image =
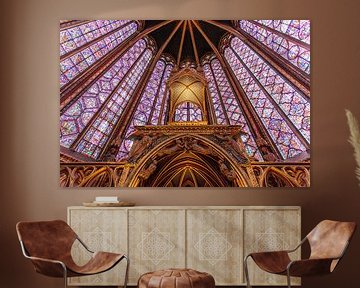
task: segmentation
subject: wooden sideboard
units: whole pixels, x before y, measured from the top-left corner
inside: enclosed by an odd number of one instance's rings
[[[125,208],[103,207],[96,208],[80,207],[68,207],[68,223],[92,250],[98,250],[125,253],[130,257],[130,266],[129,285],[136,285],[140,275],[146,272],[167,268],[182,268],[186,267],[210,273],[214,276],[217,285],[246,285],[243,270],[243,259],[246,254],[258,251],[287,249],[295,247],[301,241],[301,208],[297,206],[161,206],[138,206]],[[69,285],[122,285],[126,263],[122,263],[113,269],[107,272],[93,276],[70,278]],[[286,285],[286,277],[266,273],[262,271],[251,261],[249,267],[251,283],[255,285]],[[74,259],[79,263],[87,262],[89,255],[79,244],[75,243],[72,251]],[[300,258],[300,250],[294,253],[294,258]],[[299,285],[301,280],[295,278],[292,282]]]

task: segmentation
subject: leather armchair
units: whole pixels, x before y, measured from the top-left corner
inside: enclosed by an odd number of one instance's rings
[[[249,277],[247,262],[249,258],[252,258],[259,268],[267,272],[287,276],[288,287],[291,288],[291,276],[300,277],[329,274],[332,273],[339,262],[345,253],[356,228],[356,223],[352,222],[341,222],[328,220],[324,220],[317,225],[301,242],[298,246],[291,250],[281,251],[274,251],[251,253],[246,256],[244,260],[244,269],[247,287],[251,287]],[[311,253],[309,258],[291,261],[289,253],[294,252],[303,245],[307,241],[309,242]]]
[[[21,222],[17,223],[16,228],[22,251],[24,256],[31,260],[36,272],[47,276],[64,278],[64,287],[67,288],[67,277],[86,276],[101,273],[111,269],[124,259],[127,261],[126,271],[124,284],[124,288],[126,288],[128,276],[129,259],[125,254],[121,254],[106,252],[95,252],[91,251],[66,222],[58,219],[53,221],[27,222]],[[83,246],[92,256],[88,262],[82,266],[78,266],[74,261],[71,255],[71,247],[75,241],[79,241]]]

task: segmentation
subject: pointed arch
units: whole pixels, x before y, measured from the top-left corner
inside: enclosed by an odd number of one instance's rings
[[[136,187],[140,182],[139,175],[151,165],[151,163],[155,163],[156,168],[152,173],[159,170],[157,166],[162,166],[157,164],[163,159],[166,159],[166,163],[183,152],[183,149],[166,149],[170,146],[173,146],[177,141],[187,137],[194,139],[198,144],[209,148],[205,150],[212,152],[192,150],[191,152],[197,157],[201,157],[202,161],[207,161],[208,163],[212,163],[211,168],[218,176],[224,173],[220,171],[219,161],[226,163],[227,167],[226,168],[236,174],[236,179],[233,185],[240,187],[253,187],[258,185],[257,183],[253,183],[253,181],[246,171],[246,166],[240,166],[237,160],[231,157],[225,149],[216,143],[201,135],[196,135],[178,134],[168,138],[149,150],[143,157],[138,160],[135,168],[129,178],[130,179],[129,187]],[[227,186],[232,186],[231,181],[227,180]]]
[[[279,168],[269,166],[264,170],[262,175],[259,181],[260,187],[299,187],[298,184]]]
[[[155,172],[153,178],[144,185],[155,187],[184,187],[184,183],[193,184],[192,187],[223,187],[229,185],[224,177],[217,173],[210,164],[198,155],[191,152],[183,152],[170,159],[172,160],[166,161],[165,165],[160,167],[159,171]]]

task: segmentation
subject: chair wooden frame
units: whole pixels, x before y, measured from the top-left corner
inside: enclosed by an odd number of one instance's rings
[[[68,286],[67,280],[69,276],[70,277],[88,276],[105,272],[113,268],[124,259],[126,260],[126,266],[125,277],[123,287],[127,288],[130,261],[128,256],[124,254],[118,254],[110,253],[116,255],[121,256],[118,260],[114,261],[110,267],[104,270],[94,273],[89,273],[71,270],[64,261],[61,261],[57,259],[51,259],[39,257],[31,256],[28,252],[22,239],[21,230],[20,232],[19,226],[25,223],[47,223],[59,221],[66,224],[69,228],[73,231],[64,221],[60,220],[56,220],[54,221],[28,222],[21,222],[17,223],[16,228],[22,252],[25,258],[31,260],[35,268],[36,272],[45,275],[52,277],[59,277],[59,271],[62,271],[62,276],[64,280],[64,287],[67,288]],[[43,273],[33,262],[48,264],[51,271],[52,268],[54,275],[49,275],[49,273]],[[92,260],[97,253],[93,251],[83,242],[74,231],[75,241],[77,240],[88,252],[92,254]],[[106,252],[96,252],[98,253],[108,253]]]
[[[341,259],[344,255],[348,247],[356,228],[356,223],[352,222],[342,222],[327,220],[322,221],[305,237],[301,241],[294,249],[278,251],[274,251],[251,253],[245,256],[244,261],[244,271],[247,287],[251,288],[248,267],[248,260],[251,256],[255,262],[261,269],[270,273],[287,276],[287,284],[288,288],[291,288],[291,276],[300,277],[327,274],[332,273]],[[343,238],[344,245],[339,245],[342,251],[337,256],[323,257],[312,257],[313,251],[311,243],[312,234],[322,225],[343,225],[349,232]],[[262,265],[261,261],[257,262],[255,259],[259,257],[259,260],[262,258],[263,260],[267,257],[288,257],[289,260],[284,270],[282,270],[277,267],[278,271],[275,270],[271,271]],[[295,260],[291,261],[287,254],[294,252],[302,246],[308,240],[312,251],[310,258],[306,259]]]

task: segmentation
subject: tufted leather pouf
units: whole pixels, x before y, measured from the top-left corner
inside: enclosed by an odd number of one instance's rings
[[[200,272],[195,270],[189,269],[166,269],[147,273],[142,275],[139,279],[138,284],[138,288],[215,288],[215,281],[212,275],[204,272]]]

